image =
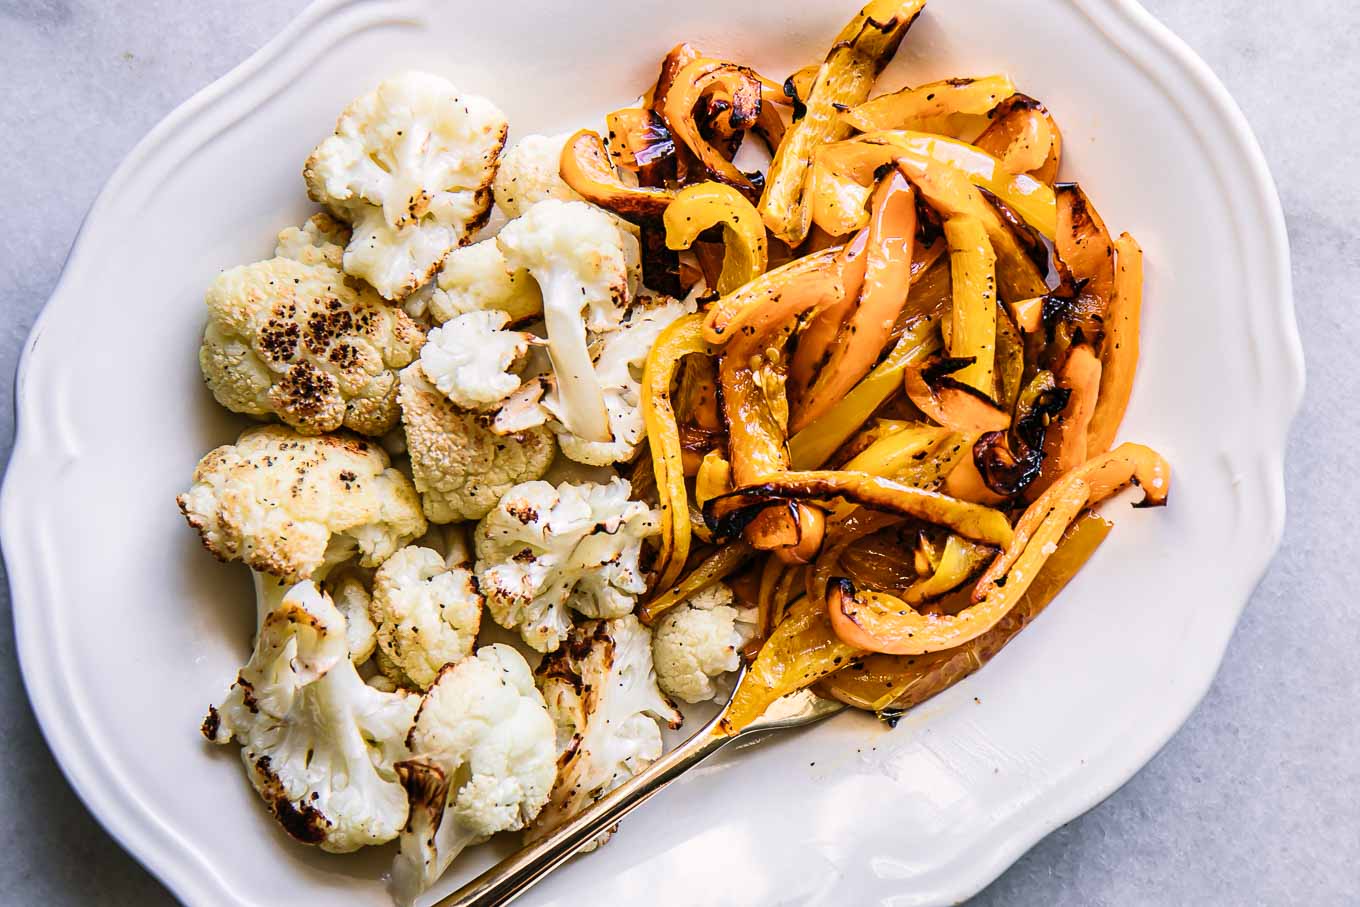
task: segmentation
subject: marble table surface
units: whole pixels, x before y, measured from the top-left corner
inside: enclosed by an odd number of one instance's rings
[[[1351,583],[1360,584],[1360,496],[1343,474],[1349,445],[1360,441],[1351,417],[1360,396],[1356,287],[1360,285],[1360,185],[1352,172],[1360,130],[1352,119],[1360,76],[1360,9],[1326,0],[1267,5],[1258,0],[1143,0],[1148,7],[1203,55],[1237,98],[1259,136],[1280,187],[1292,242],[1298,317],[1308,358],[1309,388],[1287,457],[1289,514],[1282,551],[1243,616],[1216,681],[1203,704],[1157,757],[1108,801],[1043,840],[974,901],[981,905],[1353,904],[1360,895],[1360,660]],[[0,233],[0,454],[7,460],[12,438],[12,374],[27,331],[53,287],[85,210],[118,161],[161,116],[265,42],[303,5],[303,0],[244,0],[191,3],[153,0],[0,0],[0,86],[0,183],[15,220]],[[0,761],[7,775],[0,787],[0,904],[171,904],[172,897],[103,831],[68,787],[40,735],[18,675],[7,597],[0,599]]]

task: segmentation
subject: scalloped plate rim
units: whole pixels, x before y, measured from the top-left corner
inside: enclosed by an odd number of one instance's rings
[[[39,725],[66,778],[103,827],[180,899],[192,903],[220,903],[222,894],[231,896],[214,872],[194,873],[195,863],[174,853],[175,833],[162,827],[147,803],[123,806],[98,783],[99,757],[81,746],[80,731],[64,722],[56,701],[60,687],[71,681],[41,669],[50,641],[41,635],[33,590],[40,568],[36,558],[7,556],[30,553],[19,523],[22,516],[18,490],[35,431],[27,425],[38,417],[26,400],[30,370],[47,321],[62,296],[68,273],[79,259],[88,236],[119,191],[163,144],[196,118],[208,114],[233,91],[269,74],[270,65],[282,59],[301,32],[363,0],[316,0],[300,12],[282,31],[226,74],[194,94],[165,117],[129,152],[101,189],[78,230],[59,279],[24,343],[15,381],[15,443],[0,495],[0,544],[5,552],[21,673]],[[1254,200],[1268,220],[1262,241],[1273,253],[1266,267],[1275,280],[1272,338],[1276,341],[1270,360],[1280,364],[1283,382],[1273,432],[1263,444],[1266,524],[1260,563],[1246,574],[1233,616],[1234,625],[1279,547],[1284,529],[1285,502],[1283,462],[1289,427],[1300,406],[1305,384],[1304,357],[1294,312],[1288,238],[1279,197],[1264,156],[1242,111],[1204,61],[1167,27],[1132,0],[1066,0],[1144,70],[1150,80],[1166,83],[1169,68],[1149,65],[1148,53],[1136,53],[1098,21],[1092,7],[1122,18],[1123,26],[1142,35],[1175,66],[1230,132],[1222,151],[1239,155],[1252,180]],[[1034,807],[1016,817],[989,860],[978,862],[946,891],[918,892],[913,903],[948,903],[963,900],[982,889],[1052,830],[1086,812],[1118,789],[1165,745],[1206,695],[1226,649],[1229,632],[1217,652],[1205,653],[1182,700],[1167,705],[1156,731],[1147,733],[1118,766],[1107,762],[1099,775],[1063,794],[1048,791]]]

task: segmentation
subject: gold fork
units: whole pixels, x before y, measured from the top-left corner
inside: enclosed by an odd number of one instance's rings
[[[583,846],[683,774],[731,742],[750,735],[810,725],[845,709],[845,705],[804,690],[776,700],[758,720],[733,734],[721,725],[732,704],[732,697],[714,719],[672,751],[542,839],[513,854],[440,901],[434,907],[495,907],[509,903],[575,854]],[[733,692],[746,676],[743,670]]]

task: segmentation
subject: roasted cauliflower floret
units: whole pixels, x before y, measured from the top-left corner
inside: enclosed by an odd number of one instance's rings
[[[388,558],[374,575],[370,614],[377,627],[377,643],[386,657],[400,669],[403,675],[422,689],[428,688],[444,665],[460,661],[471,653],[480,624],[483,600],[472,572],[461,568],[450,569],[439,552],[425,547],[407,546]]]
[[[584,201],[560,176],[560,161],[563,149],[571,134],[564,133],[556,136],[530,135],[523,138],[503,154],[493,185],[493,192],[497,206],[510,218],[518,217],[536,203],[545,200]]]
[[[475,656],[444,668],[424,698],[407,740],[413,756],[397,766],[411,804],[409,821],[401,836],[401,851],[394,864],[390,888],[398,905],[410,905],[418,895],[430,887],[464,848],[502,831],[520,830],[538,814],[548,798],[556,774],[554,727],[524,657],[508,646],[495,644],[481,648]]]
[[[653,656],[659,684],[667,694],[690,704],[716,699],[722,693],[714,680],[740,667],[740,650],[754,633],[755,609],[734,607],[732,589],[720,583],[698,593],[682,604],[663,613],[653,629]]]
[[[283,827],[295,839],[334,852],[348,852],[367,845],[381,844],[396,838],[408,818],[407,800],[393,764],[408,755],[404,739],[419,704],[417,696],[382,692],[364,684],[350,660],[345,619],[331,602],[309,581],[293,587],[265,621],[251,657],[220,706],[211,709],[201,728],[206,738],[221,745],[237,739],[249,779]]]
[[[432,323],[441,324],[461,314],[474,311],[495,310],[507,313],[513,323],[539,316],[542,310],[542,296],[537,284],[525,269],[511,270],[496,241],[492,238],[453,250],[445,260],[435,279],[410,296],[404,304],[406,311],[414,317],[428,317]]]
[[[364,663],[373,655],[377,642],[377,629],[370,616],[371,596],[363,581],[350,570],[343,570],[327,577],[322,588],[329,596],[346,621],[346,637],[351,659],[356,666]]]
[[[278,234],[274,256],[295,260],[310,265],[323,264],[342,271],[343,252],[351,237],[350,228],[323,212],[314,215],[300,227],[289,227]]]
[[[489,189],[507,132],[506,116],[488,99],[461,92],[441,76],[412,72],[380,83],[376,89],[355,100],[341,115],[334,133],[316,146],[303,168],[309,196],[352,226],[353,234],[343,258],[345,272],[368,281],[383,297],[399,301],[430,280],[450,250],[466,241],[486,221],[492,201]]]
[[[258,417],[273,416],[309,435],[346,428],[375,437],[389,431],[397,422],[396,371],[414,360],[424,340],[423,331],[403,312],[387,305],[369,289],[348,285],[342,273],[324,264],[309,265],[286,258],[276,258],[227,270],[216,279],[206,296],[208,319],[199,355],[202,373],[217,401],[230,410]]]
[[[604,211],[583,202],[565,202],[551,199],[538,203],[503,228],[496,238],[511,269],[526,269],[538,284],[543,295],[547,342],[558,390],[559,417],[568,431],[586,441],[605,442],[612,440],[603,389],[593,367],[586,331],[612,331],[619,323],[630,296],[625,249],[627,236]]]
[[[198,531],[206,548],[223,561],[241,560],[253,569],[296,582],[317,575],[357,554],[363,567],[374,567],[427,530],[416,489],[401,472],[391,467],[386,453],[376,443],[353,436],[302,436],[283,426],[263,426],[246,430],[236,443],[212,450],[197,464],[191,488],[176,499],[186,519]]]
[[[610,484],[526,482],[509,490],[477,527],[474,540],[480,585],[494,620],[506,629],[517,629],[526,643],[539,652],[555,652],[571,628],[570,609],[592,618],[611,618],[630,613],[646,584],[639,560],[643,540],[658,531],[659,515],[642,502],[630,499],[631,485],[625,480],[616,478]]]
[[[658,686],[653,666],[650,634],[634,615],[629,614],[615,619],[584,622],[573,629],[567,644],[541,664],[538,673],[540,687],[557,730],[558,772],[548,804],[526,836],[531,841],[549,832],[654,762],[663,752],[658,719],[677,729],[683,718]],[[582,849],[584,853],[604,843],[611,834],[607,832]]]
[[[493,508],[502,495],[518,483],[539,478],[548,470],[556,449],[551,431],[541,426],[503,435],[489,430],[490,416],[457,408],[426,379],[420,369],[412,367],[402,371],[399,396],[413,477],[426,517],[437,524],[480,518]]]
[[[515,371],[523,366],[530,345],[537,340],[531,334],[505,329],[511,317],[502,311],[473,311],[459,316],[431,330],[420,355],[420,365],[427,379],[454,404],[465,409],[484,411],[493,408],[520,387],[521,379]]]

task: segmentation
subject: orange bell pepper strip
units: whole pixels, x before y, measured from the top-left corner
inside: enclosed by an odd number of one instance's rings
[[[690,248],[704,231],[717,224],[723,224],[725,253],[721,272],[715,288],[722,295],[729,295],[765,272],[768,256],[767,239],[764,225],[754,207],[740,192],[728,185],[711,181],[691,185],[681,189],[666,210],[663,219],[668,249],[678,251]]]
[[[990,126],[974,141],[975,145],[1000,160],[1009,173],[1027,173],[1044,184],[1051,185],[1055,182],[1062,155],[1062,136],[1057,124],[1042,103],[1024,94],[1015,93],[992,110]]]
[[[703,97],[720,90],[730,104],[729,123],[736,118],[748,119],[753,125],[758,117],[762,103],[762,86],[760,78],[750,69],[730,62],[700,56],[686,64],[676,75],[664,98],[662,114],[674,137],[691,151],[712,178],[730,186],[754,199],[758,194],[750,179],[702,135],[693,110]]]
[[[1073,312],[1077,324],[1091,339],[1099,335],[1113,295],[1115,274],[1115,252],[1112,238],[1102,219],[1080,186],[1072,182],[1055,187],[1058,211],[1058,229],[1055,239],[1057,255],[1081,287]]]
[[[1132,236],[1125,232],[1116,242],[1117,257],[1114,293],[1105,321],[1105,335],[1101,347],[1101,367],[1100,388],[1091,419],[1087,440],[1088,454],[1093,455],[1103,453],[1111,447],[1127,408],[1136,371],[1139,352],[1139,333],[1143,276],[1142,250]]]
[[[843,319],[821,365],[792,419],[791,430],[798,431],[829,410],[874,367],[890,337],[893,326],[907,303],[917,223],[916,192],[903,176],[895,172],[879,183],[871,203],[873,209],[864,257],[864,274],[857,300]],[[847,292],[842,302],[851,298]]]
[[[1045,455],[1039,476],[1028,490],[1030,497],[1035,497],[1053,483],[1060,476],[1086,461],[1088,454],[1088,434],[1098,397],[1102,373],[1101,362],[1089,344],[1080,344],[1071,348],[1057,376],[1059,386],[1070,391],[1067,405],[1046,431],[1044,445]]]
[[[1087,506],[1093,506],[1133,480],[1145,488],[1147,503],[1163,503],[1169,490],[1169,468],[1161,457],[1146,447],[1126,445],[1069,472],[1026,511],[1016,529],[1014,539],[979,581],[972,594],[973,604],[954,615],[921,614],[896,595],[857,589],[849,579],[833,577],[828,586],[827,604],[832,626],[842,641],[856,648],[888,654],[909,655],[936,652],[968,643],[993,629],[1019,603],[1075,519]]]
[[[575,133],[564,145],[560,161],[560,176],[571,188],[588,201],[606,209],[633,223],[641,224],[659,219],[674,198],[675,193],[667,189],[626,186],[616,172],[600,136],[591,130],[583,129]]]

